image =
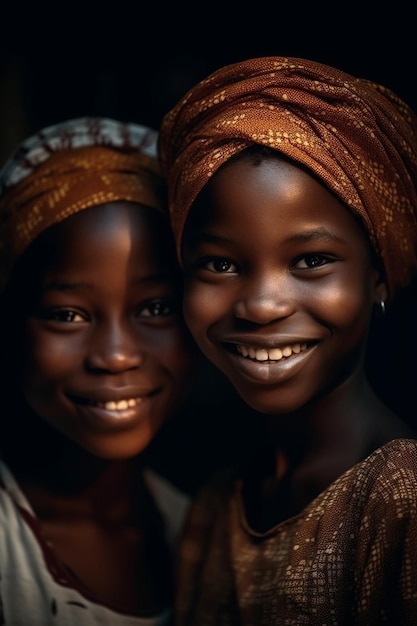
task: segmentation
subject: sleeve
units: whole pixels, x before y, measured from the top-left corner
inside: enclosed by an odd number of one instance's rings
[[[377,614],[382,623],[389,623],[415,625],[417,617],[417,570],[416,566],[417,550],[417,441],[397,441],[382,449],[381,460],[372,467],[373,478],[362,517],[357,554],[358,600],[357,606],[361,624],[370,624]]]

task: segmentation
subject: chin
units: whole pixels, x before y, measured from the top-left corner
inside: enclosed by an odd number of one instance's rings
[[[97,441],[89,441],[79,442],[78,445],[91,455],[100,459],[108,461],[125,461],[140,455],[151,443],[153,436],[148,435],[140,437],[131,434],[123,437],[110,437],[106,440]]]

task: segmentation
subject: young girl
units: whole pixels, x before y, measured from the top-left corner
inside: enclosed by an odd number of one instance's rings
[[[171,218],[185,279],[184,313],[190,329],[203,353],[229,378],[246,403],[266,416],[271,429],[268,442],[251,463],[213,481],[195,501],[185,533],[178,576],[178,624],[267,626],[417,624],[417,442],[409,426],[382,401],[368,380],[365,359],[372,319],[380,316],[417,272],[417,119],[410,109],[391,90],[310,60],[276,57],[253,59],[222,68],[195,86],[164,118],[160,132],[160,157],[168,181]]]
[[[27,626],[102,624],[152,626],[169,624],[172,595],[172,555],[188,499],[170,483],[145,467],[145,451],[166,420],[180,409],[192,380],[193,349],[179,312],[180,284],[165,206],[165,190],[155,157],[156,132],[146,127],[98,118],[82,118],[49,127],[26,140],[0,173],[1,328],[3,368],[0,481],[0,623]]]

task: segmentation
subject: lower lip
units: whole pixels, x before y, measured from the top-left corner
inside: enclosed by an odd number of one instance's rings
[[[83,421],[90,427],[95,430],[104,431],[115,431],[124,430],[129,428],[140,420],[147,403],[145,398],[134,407],[123,410],[108,410],[100,407],[89,405],[77,405],[78,411]]]
[[[278,384],[286,382],[301,371],[314,351],[316,346],[311,347],[298,354],[294,354],[290,357],[277,361],[266,361],[262,362],[249,359],[236,354],[232,354],[233,368],[255,383],[264,384]]]

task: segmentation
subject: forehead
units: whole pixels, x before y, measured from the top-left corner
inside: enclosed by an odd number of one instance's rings
[[[125,202],[114,202],[85,209],[44,231],[31,245],[22,257],[13,276],[15,282],[18,278],[28,281],[28,273],[33,281],[46,272],[56,271],[80,271],[88,268],[99,271],[106,266],[106,271],[112,268],[111,264],[118,260],[138,271],[149,271],[154,267],[165,267],[164,271],[173,273],[176,268],[174,248],[168,220],[162,212],[133,203]]]
[[[68,245],[72,244],[77,245],[84,239],[88,238],[92,241],[101,239],[105,243],[106,238],[110,241],[120,239],[122,233],[127,233],[132,241],[138,238],[169,241],[169,225],[167,219],[161,212],[139,204],[131,202],[118,201],[87,208],[52,226],[42,233],[36,240],[38,247],[44,246],[59,247],[60,243],[64,242]]]
[[[237,232],[244,229],[256,232],[264,225],[267,235],[276,235],[289,229],[296,231],[312,227],[324,222],[336,229],[349,232],[367,240],[365,232],[359,219],[313,174],[306,168],[279,156],[263,156],[256,153],[240,155],[221,167],[213,176],[193,205],[186,227],[190,229],[197,229],[215,223],[230,224]]]

